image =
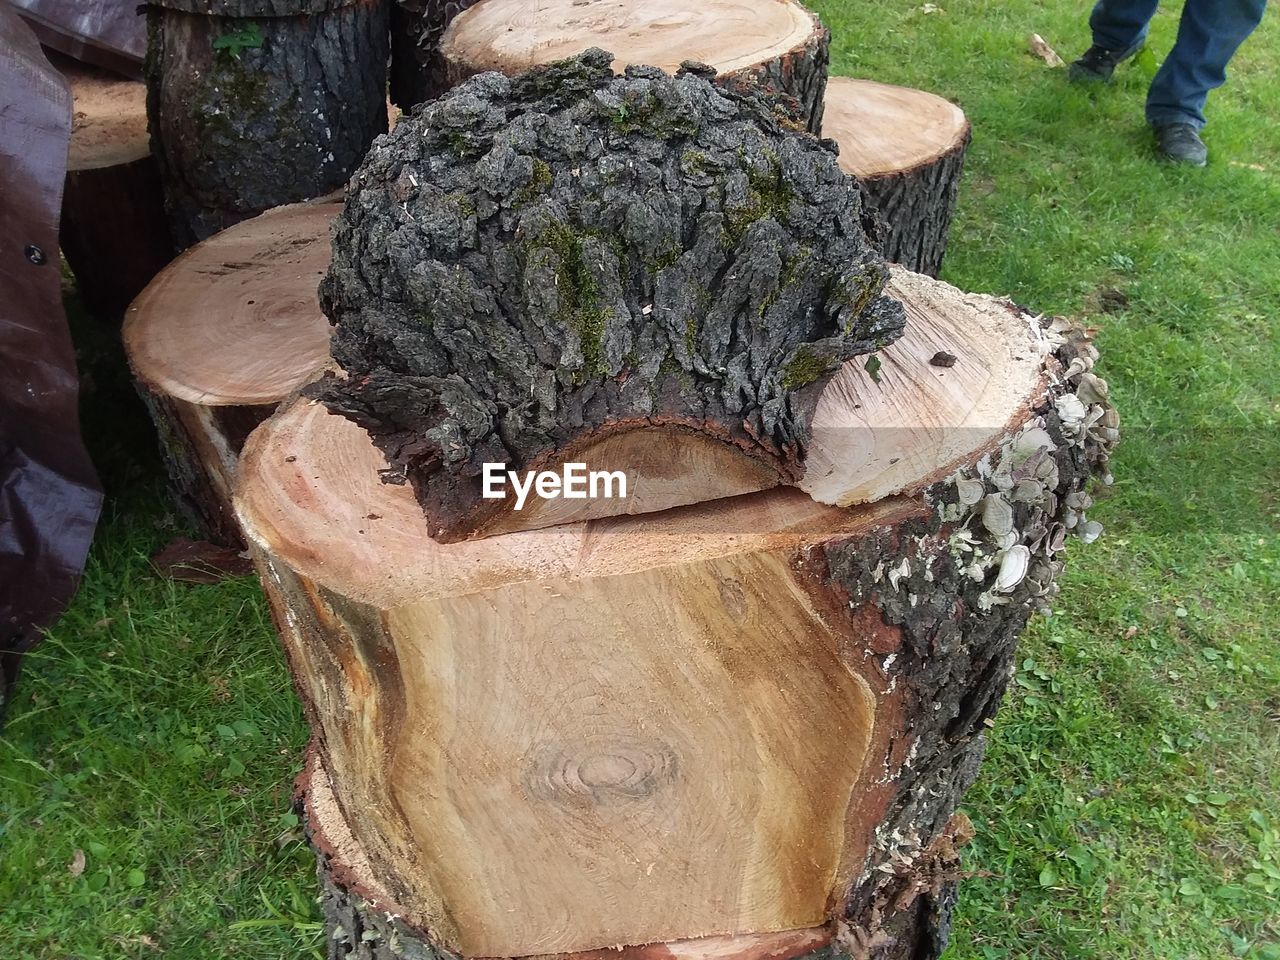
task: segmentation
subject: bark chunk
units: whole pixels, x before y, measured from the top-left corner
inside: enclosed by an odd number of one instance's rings
[[[719,89],[697,68],[671,75],[638,66],[615,78],[609,53],[597,51],[513,78],[483,73],[418,112],[376,145],[355,178],[335,239],[333,265],[321,288],[322,306],[336,326],[332,349],[348,378],[326,380],[313,391],[331,407],[369,429],[399,479],[408,478],[428,516],[433,537],[458,540],[476,526],[484,461],[530,470],[583,436],[660,422],[692,427],[738,447],[789,482],[798,477],[808,435],[808,414],[821,386],[841,362],[891,343],[904,326],[901,305],[881,294],[888,268],[865,233],[860,187],[841,172],[830,146],[793,130],[785,105],[756,91]]]

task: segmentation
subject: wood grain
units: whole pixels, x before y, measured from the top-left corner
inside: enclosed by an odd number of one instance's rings
[[[804,43],[814,31],[814,18],[801,5],[783,0],[712,0],[695,4],[674,0],[647,0],[642,4],[623,0],[541,0],[533,4],[520,0],[487,0],[457,15],[440,45],[445,58],[468,65],[473,73],[491,69],[509,74],[578,54],[587,47],[597,46],[615,53],[617,70],[629,64],[647,64],[673,73],[685,59],[710,64],[723,74],[772,59]]]

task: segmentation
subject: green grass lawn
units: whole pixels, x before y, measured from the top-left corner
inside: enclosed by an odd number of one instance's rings
[[[1280,326],[1280,25],[1273,11],[1233,64],[1230,84],[1210,99],[1210,168],[1191,172],[1155,164],[1142,118],[1143,67],[1124,66],[1112,88],[1084,93],[1026,53],[1025,36],[1038,31],[1068,59],[1087,45],[1086,4],[941,0],[941,12],[923,13],[920,4],[817,3],[835,34],[832,71],[928,88],[960,102],[975,127],[944,277],[962,288],[1002,293],[1039,310],[1074,315],[1094,325],[1125,430],[1112,489],[1094,513],[1109,529],[1091,548],[1076,544],[1055,615],[1033,624],[981,778],[966,804],[977,828],[949,958],[1280,958]],[[145,557],[182,530],[167,504],[148,436],[108,338],[83,323],[87,430],[111,494],[82,589],[71,609],[29,660],[0,748],[0,955],[18,957],[290,958],[321,955],[310,855],[300,842],[288,802],[306,732],[255,583],[248,579],[201,587],[170,584],[151,573]],[[1158,58],[1172,45],[1178,7],[1171,4],[1156,19],[1151,46]],[[1109,287],[1129,298],[1122,312],[1102,313],[1100,291]]]

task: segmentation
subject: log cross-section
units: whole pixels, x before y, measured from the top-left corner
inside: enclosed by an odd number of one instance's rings
[[[815,14],[793,0],[703,0],[694,4],[680,0],[546,0],[486,0],[459,14],[448,27],[440,46],[450,82],[456,83],[477,73],[492,70],[512,75],[599,47],[613,52],[618,71],[629,65],[653,65],[673,74],[686,60],[711,65],[724,83],[755,85],[795,98],[801,123],[815,133],[821,129],[830,35]]]
[[[962,110],[947,100],[924,91],[865,80],[832,77],[827,86],[823,134],[840,144],[840,164],[845,171],[859,178],[888,227],[880,245],[887,258],[917,272],[937,277],[943,260],[966,150],[970,139],[970,125]]]
[[[329,229],[341,205],[333,202],[284,206],[224,231],[185,252],[159,274],[128,309],[122,331],[125,348],[141,394],[155,421],[163,454],[181,506],[211,540],[235,545],[240,539],[230,505],[239,452],[251,430],[273,413],[281,402],[328,367],[329,324],[319,306],[316,289],[330,259]]]
[[[137,294],[173,256],[173,244],[165,215],[159,173],[151,152],[147,126],[145,85],[49,52],[50,59],[68,80],[75,102],[58,238],[86,308],[97,317],[116,321]]]
[[[952,303],[976,312],[1001,306],[1019,322],[1022,354],[1033,359],[1038,390],[987,401],[999,429],[975,432],[963,454],[944,442],[891,484],[912,492],[843,509],[788,487],[640,516],[608,518],[449,544],[435,542],[410,490],[378,481],[386,461],[361,428],[301,399],[256,431],[245,449],[236,508],[261,573],[316,740],[319,784],[309,789],[309,829],[322,861],[335,941],[362,957],[530,956],[662,943],[655,956],[712,954],[767,958],[772,934],[826,927],[849,956],[918,960],[942,950],[967,825],[955,808],[975,774],[1024,621],[1054,595],[1067,531],[1097,537],[1086,482],[1105,474],[1117,424],[1090,345],[1077,334],[991,299]],[[957,370],[903,341],[881,352],[904,350],[895,382],[904,402],[929,410],[939,390],[918,365]],[[871,402],[877,377],[853,360],[845,391]],[[873,443],[865,467],[877,478],[897,459]]]

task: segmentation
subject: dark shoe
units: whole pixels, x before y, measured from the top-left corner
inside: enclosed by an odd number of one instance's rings
[[[1070,65],[1068,76],[1070,83],[1086,83],[1109,82],[1117,65],[1133,56],[1141,49],[1140,45],[1125,51],[1113,51],[1094,44],[1077,60]]]
[[[1194,126],[1186,123],[1174,123],[1155,127],[1158,151],[1162,158],[1172,162],[1199,167],[1205,167],[1207,160],[1207,149]]]

